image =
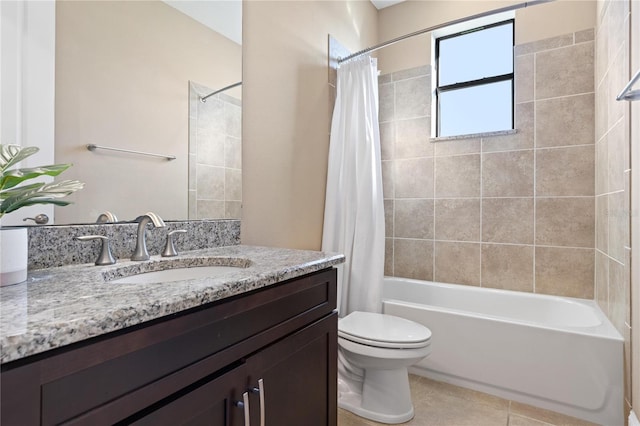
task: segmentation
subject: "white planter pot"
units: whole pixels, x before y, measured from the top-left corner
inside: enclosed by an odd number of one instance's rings
[[[28,251],[28,234],[26,228],[5,228],[0,230],[0,286],[3,286],[20,283],[27,279]]]

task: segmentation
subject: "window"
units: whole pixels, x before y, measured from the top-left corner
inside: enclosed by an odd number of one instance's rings
[[[436,39],[436,133],[437,137],[455,136],[513,129],[513,94],[514,78],[513,67],[514,19],[487,25],[445,36]]]

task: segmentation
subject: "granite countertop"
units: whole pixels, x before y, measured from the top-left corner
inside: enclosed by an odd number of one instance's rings
[[[174,258],[152,257],[150,261],[140,262],[120,260],[116,265],[96,266],[92,264],[72,265],[30,271],[26,283],[0,288],[0,363],[5,363],[131,326],[255,289],[324,269],[343,262],[344,255],[323,252],[237,245],[185,252]],[[108,281],[135,273],[166,269],[166,261],[174,267],[216,265],[242,266],[220,277],[185,280],[167,283],[117,284]]]

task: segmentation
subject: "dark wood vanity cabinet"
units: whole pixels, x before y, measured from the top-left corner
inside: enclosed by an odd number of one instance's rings
[[[137,326],[3,365],[0,378],[1,392],[1,425],[69,424],[74,425],[128,424],[145,425],[222,425],[312,426],[337,425],[337,349],[336,274],[334,269],[327,269]]]

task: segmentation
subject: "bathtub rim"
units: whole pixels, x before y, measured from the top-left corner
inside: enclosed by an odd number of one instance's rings
[[[503,289],[446,283],[391,276],[384,276],[384,287],[390,282],[406,282],[421,285],[429,285],[446,289],[461,290],[473,293],[478,292],[500,294],[505,294],[511,297],[553,299],[580,305],[590,308],[601,321],[600,325],[592,326],[581,326],[553,325],[496,315],[473,312],[466,310],[444,307],[436,305],[413,302],[396,298],[386,297],[383,289],[382,304],[388,301],[414,307],[426,307],[437,312],[446,313],[453,313],[470,318],[474,318],[497,322],[510,322],[527,327],[572,333],[589,336],[595,336],[616,341],[624,342],[624,338],[605,314],[594,299],[585,299],[563,296],[524,292]]]

